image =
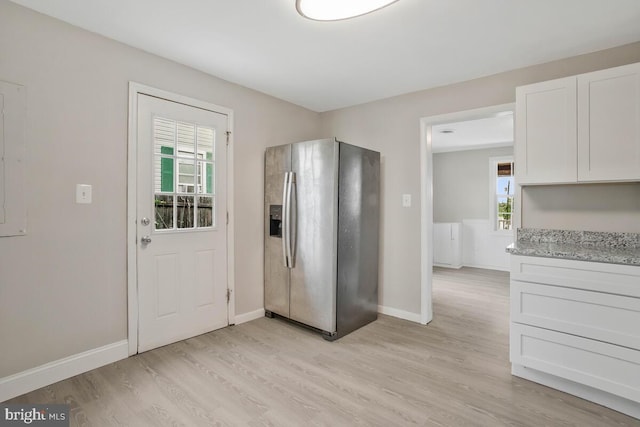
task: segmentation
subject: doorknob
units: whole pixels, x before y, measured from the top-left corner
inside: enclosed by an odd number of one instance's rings
[[[147,244],[151,243],[152,239],[151,240],[150,236],[143,236],[141,239],[141,243]]]
[[[141,222],[141,225],[146,226],[148,226],[150,223],[150,219],[146,217],[143,217],[140,222]]]

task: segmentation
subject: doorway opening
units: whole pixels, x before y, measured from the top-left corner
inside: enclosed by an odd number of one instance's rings
[[[434,257],[439,250],[437,261],[450,263],[452,267],[460,267],[471,258],[463,256],[465,247],[475,249],[481,259],[486,254],[479,245],[474,245],[473,240],[484,244],[488,242],[498,246],[502,244],[500,239],[492,239],[502,234],[503,240],[511,238],[513,231],[519,224],[519,214],[506,211],[516,205],[517,194],[490,193],[490,189],[504,183],[492,175],[492,161],[504,171],[508,155],[503,147],[513,146],[513,123],[515,104],[511,103],[441,115],[421,118],[421,130],[420,152],[421,186],[421,323],[428,324],[433,318],[432,286],[433,278]],[[465,177],[469,172],[467,163],[480,156],[460,155],[471,150],[482,150],[482,155],[487,157],[481,165],[475,164],[475,168],[482,168],[482,177],[465,183]],[[462,207],[469,202],[469,197],[462,194],[446,194],[457,189],[466,190],[465,184],[473,197],[481,198],[480,206],[471,208],[483,213],[464,213]],[[494,211],[503,229],[508,222],[508,230],[494,229],[490,213]],[[451,201],[435,210],[434,201],[439,199]],[[475,237],[464,242],[464,229],[472,230],[468,237]],[[484,264],[484,268],[492,268],[491,262],[484,260],[476,265]],[[507,191],[512,192],[515,186],[511,182]],[[492,126],[496,129],[490,132],[483,130]],[[505,131],[504,126],[508,121],[511,127]],[[471,188],[478,185],[482,186],[482,190]],[[485,240],[485,235],[493,238]],[[511,136],[505,138],[505,132]],[[496,208],[492,209],[495,200]]]

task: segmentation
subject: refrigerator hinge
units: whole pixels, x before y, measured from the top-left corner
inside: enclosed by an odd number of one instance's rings
[[[227,131],[225,132],[226,134],[226,145],[229,146],[230,140],[231,131]]]
[[[230,302],[231,290],[229,289],[228,288],[226,294],[227,300],[227,304],[231,303]]]

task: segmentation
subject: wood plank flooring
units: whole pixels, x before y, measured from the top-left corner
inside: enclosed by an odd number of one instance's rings
[[[71,426],[466,426],[640,426],[640,421],[572,396],[510,375],[508,356],[508,273],[465,268],[460,270],[434,269],[434,321],[425,326],[381,315],[377,321],[335,342],[326,342],[319,335],[277,319],[264,318],[210,333],[145,353],[83,374],[13,399],[12,403],[66,403],[71,404]]]

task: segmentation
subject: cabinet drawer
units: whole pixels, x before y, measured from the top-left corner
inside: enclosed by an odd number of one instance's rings
[[[620,396],[640,403],[640,351],[544,329],[512,323],[510,330],[511,337],[510,358],[512,363],[517,364],[544,372]]]
[[[541,257],[517,256],[511,255],[511,279],[513,280],[561,286],[640,298],[640,267],[636,266],[610,264]]]
[[[634,298],[554,286],[511,281],[511,322],[522,323],[611,343],[640,350],[640,298]]]

